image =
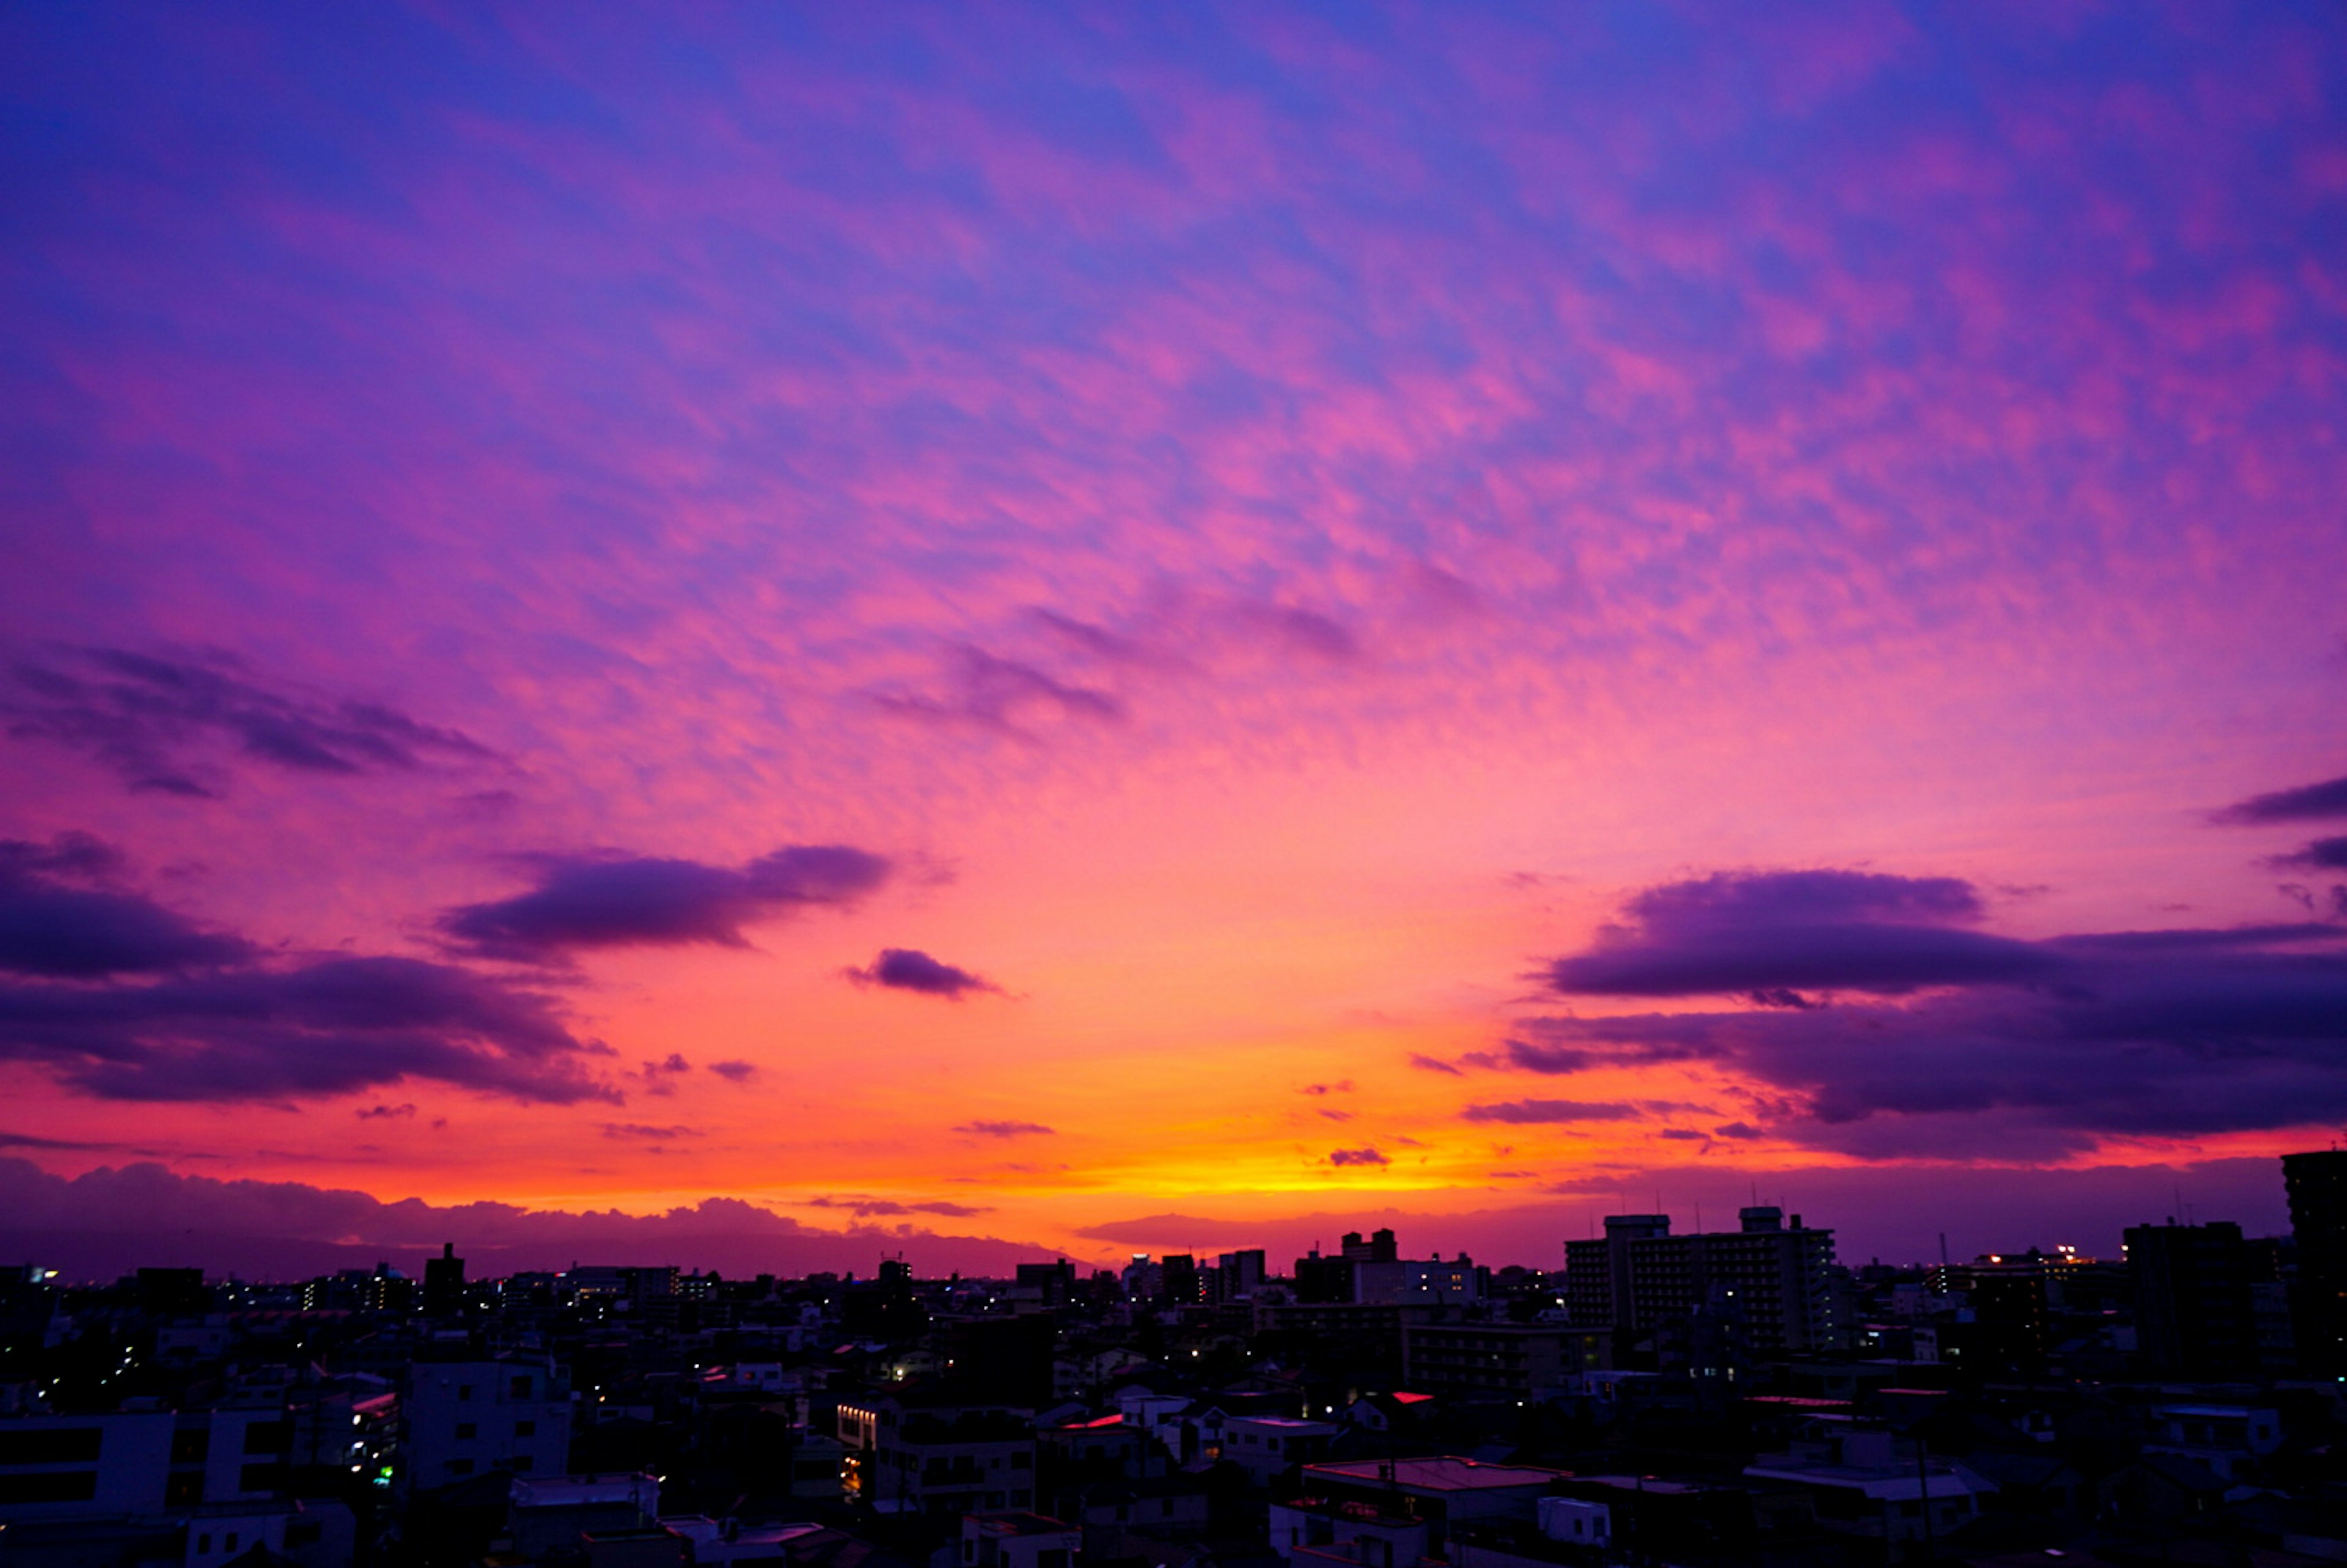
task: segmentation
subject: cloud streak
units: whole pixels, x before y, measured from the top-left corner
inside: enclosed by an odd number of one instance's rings
[[[540,862],[538,884],[522,895],[448,909],[436,927],[457,950],[486,957],[538,963],[562,961],[577,952],[612,948],[705,946],[748,948],[743,927],[810,907],[847,906],[880,886],[890,874],[889,862],[876,854],[843,845],[793,845],[777,849],[734,869],[664,856],[550,857]]]
[[[548,998],[457,968],[404,957],[347,957],[104,986],[31,983],[0,985],[0,1056],[43,1066],[77,1093],[117,1102],[281,1102],[348,1093],[405,1081],[431,1081],[523,1103],[567,1104],[619,1098],[589,1070],[594,1050],[571,1033]]]
[[[1813,870],[1773,873],[1725,873],[1649,889],[1629,901],[1622,923],[1606,927],[1592,949],[1552,962],[1543,977],[1555,990],[1567,995],[1666,997],[1738,992],[1777,1005],[1799,1006],[1801,991],[1821,989],[1898,994],[1939,984],[2034,983],[2051,979],[2058,966],[2031,944],[1956,927],[1981,917],[1981,904],[1969,885],[1952,877],[1910,878],[1860,872]]]
[[[1012,1120],[979,1120],[956,1125],[952,1131],[965,1134],[1000,1139],[1052,1134],[1055,1129],[1034,1122]]]
[[[1460,1113],[1468,1122],[1515,1124],[1571,1123],[1629,1120],[1641,1114],[1637,1107],[1626,1103],[1553,1099],[1529,1099],[1517,1101],[1471,1105]]]
[[[13,693],[0,702],[14,734],[64,744],[96,757],[135,790],[190,797],[218,794],[198,758],[207,742],[227,742],[240,758],[292,773],[331,776],[419,769],[432,763],[466,764],[493,760],[487,749],[458,731],[424,723],[383,704],[344,698],[333,700],[265,683],[227,655],[159,655],[116,648],[69,649],[45,661],[21,661],[11,671]]]
[[[1987,965],[1916,939],[1935,927],[1851,922],[1850,899],[1813,897],[1818,874],[1803,873],[1783,917],[1758,941],[1747,910],[1773,903],[1766,877],[1738,876],[1727,884],[1732,914],[1714,915],[1715,877],[1639,895],[1626,907],[1638,923],[1601,944],[1596,959],[1562,959],[1550,974],[1559,990],[1577,990],[1598,960],[1635,966],[1653,994],[1676,997],[1751,990],[1750,1006],[1737,1010],[1529,1019],[1518,1027],[1588,1069],[1693,1062],[1796,1096],[1802,1112],[1770,1130],[1811,1145],[1874,1159],[1922,1153],[2055,1156],[2112,1136],[2178,1137],[2321,1124],[2347,1115],[2347,927],[2320,924],[2091,933],[2028,943],[2001,939]],[[1786,1008],[1772,999],[1779,988],[1829,986],[1859,991],[1865,999]],[[1914,906],[1868,883],[1857,889],[1876,910],[1906,912]],[[1932,879],[1931,899],[1961,916],[1966,900]],[[1696,917],[1655,919],[1652,911],[1691,907]],[[1503,1109],[1473,1107],[1470,1120]]]
[[[882,949],[869,965],[845,970],[846,977],[858,985],[895,989],[958,1000],[969,995],[985,993],[1002,994],[999,987],[975,973],[939,960],[917,949],[890,948]]]
[[[2347,776],[2256,795],[2237,803],[2215,814],[2215,820],[2224,824],[2254,825],[2347,817]]]
[[[253,945],[231,934],[209,930],[139,895],[106,888],[71,886],[56,873],[79,876],[112,868],[116,856],[87,837],[67,836],[45,845],[0,840],[0,971],[54,979],[91,979],[125,975],[155,975],[242,962],[255,956]]]

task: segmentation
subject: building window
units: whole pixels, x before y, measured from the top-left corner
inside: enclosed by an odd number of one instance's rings
[[[473,1386],[469,1384],[458,1385],[457,1393],[457,1399],[461,1401],[469,1401],[473,1396]]]
[[[0,1432],[0,1464],[53,1463],[98,1460],[104,1437],[102,1427],[87,1427],[37,1430]]]
[[[535,1436],[537,1423],[533,1420],[520,1420],[516,1422],[514,1431],[516,1438]]]
[[[510,1386],[510,1397],[514,1399],[526,1399],[529,1397],[531,1389],[531,1379],[528,1374],[513,1377]]]
[[[472,1459],[463,1459],[448,1461],[447,1468],[450,1473],[456,1475],[470,1475],[475,1468]]]
[[[477,1436],[477,1424],[471,1422],[457,1423],[455,1429],[455,1438],[459,1440],[471,1440]]]

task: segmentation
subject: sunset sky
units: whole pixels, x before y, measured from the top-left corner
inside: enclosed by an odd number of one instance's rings
[[[1941,5],[11,7],[0,39],[0,1251],[89,1229],[380,1245],[646,1249],[693,1264],[695,1228],[770,1237],[774,1266],[983,1268],[1014,1256],[1306,1245],[1372,1219],[1426,1250],[1549,1266],[1604,1213],[1655,1208],[1716,1225],[1757,1194],[1841,1230],[1844,1258],[2082,1243],[2173,1213],[2281,1225],[2277,1154],[2347,1128],[2347,25],[2332,4]]]

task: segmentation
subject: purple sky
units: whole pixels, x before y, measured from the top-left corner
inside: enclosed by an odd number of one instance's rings
[[[844,1266],[884,1242],[956,1259],[1296,1240],[1347,1216],[1390,1216],[1406,1243],[1542,1263],[1614,1202],[1720,1214],[1756,1185],[1789,1194],[1858,1255],[2082,1242],[2172,1210],[2280,1225],[2274,1156],[2347,1126],[2347,23],[2333,5],[956,7],[14,9],[0,26],[0,1069],[14,1222],[40,1244],[168,1202],[305,1245],[725,1245]]]

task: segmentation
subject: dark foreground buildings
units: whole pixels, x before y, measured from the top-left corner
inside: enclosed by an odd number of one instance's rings
[[[2304,1567],[2347,1561],[2347,1416],[2338,1378],[2342,1156],[2291,1156],[2291,1236],[2249,1237],[2234,1224],[2138,1225],[2120,1264],[2057,1245],[1927,1266],[1844,1266],[1830,1231],[1756,1204],[1729,1231],[1676,1234],[1666,1214],[1624,1214],[1561,1250],[1563,1269],[1405,1253],[1391,1231],[1358,1235],[1275,1278],[1258,1251],[1135,1258],[1117,1274],[1040,1259],[1007,1280],[925,1279],[897,1257],[870,1278],[737,1279],[630,1264],[470,1279],[452,1248],[425,1262],[418,1290],[396,1266],[266,1286],[150,1269],[112,1285],[72,1286],[23,1267],[0,1279],[0,1568],[1862,1568],[1899,1562]]]
[[[2297,1277],[2291,1305],[2301,1358],[2306,1371],[2317,1376],[2347,1377],[2347,1149],[2284,1155],[2282,1164],[2295,1244]]]

